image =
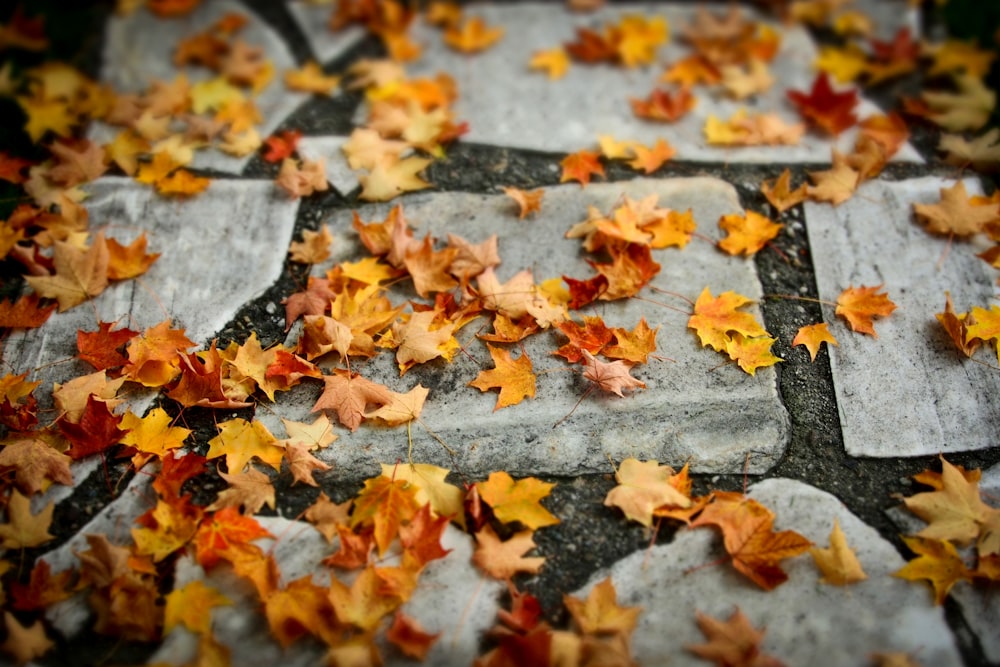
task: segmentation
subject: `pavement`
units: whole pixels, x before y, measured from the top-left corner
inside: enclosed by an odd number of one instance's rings
[[[694,3],[613,4],[591,13],[572,13],[558,3],[471,4],[464,11],[506,29],[501,41],[478,54],[457,53],[443,44],[437,29],[417,22],[410,34],[425,52],[405,69],[412,78],[446,72],[456,80],[455,115],[469,130],[423,172],[434,187],[375,204],[358,199],[361,172],[351,169],[340,147],[366,116],[364,94],[341,89],[329,97],[285,90],[279,75],[257,95],[260,137],[291,129],[302,131],[299,155],[325,161],[330,190],[294,199],[274,186],[277,167],[254,153],[240,158],[211,149],[197,151],[190,168],[213,179],[206,191],[186,199],[167,198],[123,175],[106,175],[84,186],[90,221],[124,244],[145,233],[159,259],[140,280],[117,283],[87,304],[53,315],[40,329],[11,331],[3,346],[5,367],[51,386],[90,371],[76,359],[76,332],[119,319],[138,331],[169,318],[199,345],[242,343],[254,332],[263,345],[296,344],[301,323],[286,332],[284,299],[336,265],[366,256],[351,221],[381,220],[401,204],[417,238],[458,234],[474,243],[498,236],[501,282],[530,267],[535,280],[591,274],[587,258],[564,232],[587,216],[588,205],[608,212],[623,199],[656,195],[660,206],[692,211],[700,235],[686,247],[653,251],[662,268],[640,299],[601,303],[582,314],[600,314],[609,326],[632,327],[641,318],[659,329],[657,359],[632,370],[646,388],[623,396],[588,394],[586,380],[557,369],[552,332],[527,339],[522,348],[540,370],[535,399],[495,411],[496,394],[466,387],[490,361],[471,325],[451,363],[431,362],[401,375],[390,353],[363,363],[363,376],[403,393],[419,383],[431,391],[416,426],[337,428],[338,441],[314,454],[332,469],[316,473],[317,489],[270,470],[278,502],[254,517],[277,538],[259,543],[274,555],[284,583],[309,574],[323,586],[340,573],[320,563],[335,550],[302,516],[321,491],[341,503],[387,464],[410,460],[450,469],[453,483],[481,481],[497,470],[556,484],[543,504],[561,521],[533,535],[544,564],[536,575],[516,575],[517,587],[539,598],[544,619],[559,629],[570,626],[563,596],[583,597],[610,575],[621,606],[642,607],[629,647],[639,665],[709,665],[682,647],[701,642],[695,612],[725,619],[738,607],[765,635],[760,648],[788,665],[868,665],[876,654],[900,653],[925,666],[1000,665],[1000,588],[961,581],[939,606],[928,584],[893,577],[911,556],[900,538],[923,526],[901,509],[901,498],[923,490],[911,477],[946,460],[983,471],[979,490],[990,505],[1000,505],[1000,375],[987,348],[972,362],[958,356],[936,318],[948,292],[960,313],[997,299],[997,271],[974,255],[990,247],[983,235],[963,240],[931,235],[913,220],[913,205],[937,203],[941,190],[962,179],[971,194],[993,191],[992,181],[943,163],[933,130],[919,126],[883,172],[841,205],[807,201],[778,216],[760,194],[759,185],[788,167],[796,184],[831,163],[831,148],[851,149],[857,128],[834,138],[811,130],[795,145],[728,148],[708,145],[701,130],[709,116],[728,118],[741,107],[795,114],[783,91],[809,89],[819,37],[801,26],[784,29],[772,90],[744,103],[706,92],[680,121],[667,126],[638,119],[624,100],[649,94],[662,67],[575,66],[557,81],[526,68],[530,54],[572,40],[575,26],[599,26],[629,13],[665,16],[673,35],[656,60],[669,63],[689,53],[677,33],[696,15]],[[784,562],[789,581],[766,592],[719,560],[725,555],[716,533],[664,524],[654,531],[603,505],[619,463],[630,457],[691,469],[695,493],[743,490],[776,513],[775,529],[792,529],[823,547],[836,518],[869,577],[846,588],[823,584],[808,554]],[[278,73],[315,59],[334,75],[383,52],[359,27],[331,33],[326,4],[212,1],[181,18],[163,20],[144,10],[106,17],[93,75],[123,93],[187,72],[194,82],[205,74],[171,64],[177,41],[235,11],[249,18],[240,38],[262,48]],[[466,666],[494,645],[487,633],[510,603],[506,585],[486,576],[471,562],[476,540],[453,524],[441,540],[451,553],[428,565],[405,611],[438,637],[425,663]],[[73,486],[56,484],[31,499],[34,514],[54,501],[53,541],[23,553],[30,564],[44,559],[56,572],[76,566],[91,534],[128,546],[132,523],[151,506],[150,477],[120,461],[93,456],[72,463]],[[327,648],[308,637],[284,649],[272,636],[252,587],[224,567],[207,571],[186,553],[160,585],[164,595],[196,580],[206,581],[234,603],[212,611],[212,632],[237,665],[322,665]],[[56,647],[31,664],[189,664],[197,650],[197,636],[180,626],[155,642],[124,642],[96,633],[84,593],[47,608],[43,623]],[[700,343],[687,326],[689,305],[705,287],[747,295],[783,362],[750,375]],[[589,185],[559,182],[566,154],[595,148],[602,133],[649,144],[665,136],[678,152],[650,176],[614,163]],[[321,385],[306,383],[254,408],[185,411],[190,450],[205,454],[220,422],[241,416],[282,434],[283,420],[311,421]],[[717,250],[719,217],[750,209],[785,224],[778,236],[754,257],[734,257]],[[849,286],[883,286],[898,310],[876,321],[877,338],[851,332],[827,304]],[[926,23],[904,2],[855,3],[875,17],[877,34],[888,40],[903,25],[919,31]],[[324,225],[333,233],[332,257],[309,268],[289,261],[288,245]],[[823,347],[815,360],[791,342],[800,326],[826,320],[840,345]],[[920,86],[918,74],[899,84],[861,92],[860,118],[889,109],[899,91]],[[520,221],[506,187],[545,190],[541,211]],[[213,471],[187,483],[196,503],[208,505],[226,485]],[[158,391],[130,390],[126,405],[137,414],[163,403]],[[391,666],[413,663],[379,636],[382,660]],[[408,285],[394,285],[391,301],[420,300]],[[95,125],[86,131],[96,141],[110,141],[112,129]]]

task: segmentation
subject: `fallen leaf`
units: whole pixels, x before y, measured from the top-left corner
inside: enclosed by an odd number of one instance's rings
[[[627,458],[621,462],[615,474],[615,478],[618,483],[607,495],[604,501],[605,506],[620,508],[628,519],[638,522],[648,527],[652,526],[653,512],[658,508],[666,506],[685,508],[691,506],[691,499],[675,487],[671,482],[674,473],[673,469],[654,460],[642,461],[632,458]]]
[[[967,193],[964,182],[959,180],[951,188],[940,188],[940,201],[934,204],[913,203],[913,210],[918,220],[925,224],[928,230],[932,233],[965,237],[978,233],[988,224],[1000,221],[1000,209],[994,205],[974,205]]]
[[[182,625],[195,634],[206,635],[211,633],[212,620],[211,615],[212,609],[222,606],[229,606],[233,603],[217,590],[205,585],[201,580],[194,580],[180,588],[175,589],[165,596],[164,625],[164,634],[169,634],[175,627]]]
[[[544,190],[540,189],[532,191],[525,191],[511,187],[505,187],[503,190],[505,194],[511,198],[518,204],[519,210],[519,219],[523,219],[531,213],[540,212],[542,199],[544,195]]]
[[[803,183],[793,191],[790,184],[791,176],[790,170],[786,168],[776,179],[767,180],[762,183],[760,189],[771,205],[781,213],[804,201],[807,197],[807,185]]]
[[[616,591],[610,576],[594,586],[585,600],[568,595],[563,596],[564,604],[578,630],[585,635],[618,635],[627,639],[635,629],[642,607],[620,607],[617,603]]]
[[[543,482],[533,477],[515,480],[506,471],[492,472],[487,480],[476,484],[480,498],[491,507],[496,518],[504,523],[519,522],[529,529],[535,529],[559,523],[559,519],[553,515],[540,504],[541,499],[547,497],[555,484]]]
[[[36,547],[55,538],[48,531],[52,522],[55,502],[51,501],[40,511],[36,514],[31,514],[29,499],[14,488],[9,496],[6,509],[7,517],[6,523],[0,524],[0,545],[5,549],[22,549]]]
[[[654,89],[645,100],[636,98],[629,99],[634,115],[640,118],[660,122],[674,122],[692,110],[696,103],[696,99],[687,88],[682,88],[674,94],[664,89]]]
[[[524,352],[515,361],[508,350],[486,344],[495,368],[481,371],[468,385],[484,391],[496,388],[500,390],[494,410],[518,404],[525,398],[535,398],[536,378],[530,358]]]
[[[861,286],[857,288],[850,287],[842,292],[837,301],[836,315],[843,317],[848,323],[853,331],[868,334],[877,338],[873,325],[873,317],[887,317],[896,309],[896,305],[891,301],[885,293],[878,293],[882,285],[871,287]]]
[[[592,175],[605,176],[604,166],[598,161],[599,155],[591,151],[582,150],[576,153],[571,154],[561,161],[562,171],[560,182],[566,182],[572,180],[578,181],[583,188],[589,183]]]
[[[743,254],[747,256],[755,254],[768,242],[777,236],[783,226],[753,211],[747,211],[745,215],[731,214],[722,216],[719,220],[719,225],[722,230],[727,232],[727,236],[718,242],[719,247],[729,254],[736,255]]]
[[[488,27],[483,19],[479,17],[472,17],[456,25],[449,26],[444,32],[442,37],[445,44],[457,51],[464,53],[474,53],[482,51],[492,46],[504,36],[504,27]]]
[[[809,94],[795,90],[787,90],[788,99],[793,102],[804,119],[831,134],[836,135],[857,123],[857,118],[854,113],[854,109],[858,102],[857,91],[853,89],[842,93],[835,92],[826,73],[820,73],[814,82]]]
[[[497,579],[505,580],[520,572],[536,574],[544,563],[545,557],[527,557],[523,555],[536,547],[533,537],[533,531],[527,530],[516,533],[505,541],[501,541],[492,528],[488,524],[475,534],[477,546],[472,558],[473,563],[488,575]]]
[[[219,475],[230,486],[220,492],[215,502],[206,507],[206,511],[214,511],[229,507],[237,509],[243,506],[245,514],[250,515],[256,514],[265,504],[273,510],[275,506],[275,489],[267,475],[250,466],[245,472],[237,472],[229,474],[220,471]]]
[[[810,548],[809,552],[823,575],[821,581],[833,585],[841,586],[867,579],[854,550],[850,548],[836,518],[829,537],[830,547],[825,549],[816,547]]]
[[[894,576],[913,581],[928,580],[933,587],[936,605],[943,604],[953,586],[960,581],[970,581],[972,573],[965,565],[954,545],[946,541],[930,538],[902,536],[902,538],[907,547],[919,556],[905,564]]]
[[[48,639],[44,625],[41,620],[37,620],[29,626],[22,625],[12,613],[4,610],[4,620],[7,636],[0,649],[14,659],[18,665],[24,665],[32,662],[36,658],[40,658],[55,646],[55,643]]]
[[[528,65],[530,69],[544,71],[550,80],[556,80],[562,78],[566,73],[570,66],[570,60],[568,55],[564,49],[557,47],[552,49],[535,52],[532,56]]]
[[[587,351],[583,350],[584,367],[583,376],[602,390],[623,397],[623,390],[632,390],[646,387],[645,383],[631,376],[630,372],[632,365],[624,361],[618,360],[607,362],[600,361]]]
[[[26,276],[25,280],[40,296],[57,299],[60,313],[68,309],[98,295],[105,290],[108,284],[108,273],[109,253],[102,233],[98,233],[88,249],[82,250],[67,241],[56,241],[54,245],[53,262],[54,274],[50,276]]]
[[[829,345],[840,346],[829,330],[826,322],[810,325],[806,325],[800,328],[792,342],[793,347],[800,345],[805,346],[809,352],[811,361],[814,361],[822,343],[826,343]]]
[[[762,652],[760,645],[765,635],[765,631],[755,629],[737,606],[727,621],[723,622],[700,612],[696,612],[696,622],[708,641],[706,644],[686,645],[685,649],[701,658],[712,662],[718,667],[784,667],[784,663]]]
[[[387,201],[405,192],[419,190],[431,187],[430,183],[422,179],[418,174],[431,164],[432,160],[413,156],[401,159],[396,159],[384,156],[379,159],[372,169],[370,174],[359,176],[359,181],[362,186],[362,191],[358,198],[368,201]]]

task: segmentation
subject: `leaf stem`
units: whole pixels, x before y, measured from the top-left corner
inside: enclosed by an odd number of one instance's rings
[[[803,301],[836,307],[839,305],[835,302],[809,297],[785,294],[767,294],[762,297],[768,299],[779,299]]]

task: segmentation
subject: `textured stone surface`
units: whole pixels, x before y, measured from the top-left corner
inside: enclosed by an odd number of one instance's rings
[[[973,306],[988,307],[994,295],[994,271],[974,254],[985,249],[986,239],[953,240],[928,234],[913,218],[912,203],[937,203],[940,188],[953,186],[953,181],[929,177],[893,183],[880,181],[864,184],[852,199],[837,207],[807,203],[805,210],[820,297],[833,302],[846,287],[882,285],[899,308],[889,317],[875,321],[878,339],[850,332],[840,321],[830,326],[841,346],[831,349],[831,361],[846,449],[849,454],[880,457],[925,455],[995,447],[1000,432],[1000,404],[994,399],[1000,391],[1000,377],[994,369],[962,359],[934,315],[944,310],[946,291],[950,291],[957,312],[966,312]],[[966,184],[970,194],[980,190],[971,180]],[[982,350],[982,358],[989,363],[992,355]]]
[[[170,318],[174,327],[184,327],[189,339],[203,345],[230,320],[241,306],[259,295],[279,277],[291,238],[298,202],[287,198],[269,181],[214,181],[205,193],[181,202],[159,196],[150,188],[124,178],[104,178],[88,186],[89,196],[85,203],[95,229],[106,228],[106,235],[126,245],[145,231],[148,239],[148,251],[162,254],[147,272],[137,279],[115,283],[96,298],[62,313],[55,313],[41,329],[14,333],[4,347],[4,360],[20,373],[75,355],[77,329],[95,330],[98,321],[113,322],[140,330]],[[93,370],[79,361],[46,368],[42,376],[59,381]]]
[[[188,16],[166,20],[157,17],[143,7],[126,16],[113,15],[109,20],[105,32],[103,80],[120,92],[142,92],[155,80],[171,81],[182,72],[193,82],[213,78],[217,74],[205,68],[195,67],[176,68],[171,58],[180,39],[191,36],[231,12],[239,13],[250,19],[237,38],[252,46],[261,46],[274,67],[273,79],[253,100],[264,120],[256,127],[262,138],[266,137],[309,96],[288,90],[283,81],[283,72],[298,66],[284,42],[275,31],[264,23],[244,5],[234,0],[219,0],[201,4]],[[196,152],[192,166],[239,173],[250,158],[230,156],[213,148]],[[93,137],[106,141],[111,135],[106,127]]]
[[[782,562],[790,580],[772,591],[764,591],[726,564],[703,567],[725,555],[713,529],[680,530],[672,543],[635,554],[596,574],[589,586],[573,595],[584,597],[592,585],[610,575],[617,589],[619,605],[643,607],[632,642],[635,658],[641,664],[661,664],[667,655],[671,665],[693,666],[706,664],[681,648],[686,644],[700,643],[703,639],[694,621],[695,610],[725,620],[738,605],[755,627],[768,629],[761,649],[790,665],[822,664],[826,667],[854,667],[867,663],[872,652],[909,652],[925,665],[962,665],[941,607],[935,607],[928,590],[890,575],[904,564],[895,548],[852,514],[834,497],[798,481],[774,478],[754,485],[748,494],[776,512],[775,529],[793,529],[824,548],[836,516],[850,546],[854,549],[869,579],[843,588],[819,583],[820,574],[809,555]]]
[[[503,584],[483,578],[471,563],[473,539],[450,525],[442,539],[442,547],[453,550],[445,558],[428,564],[410,601],[403,607],[403,611],[418,621],[430,633],[441,633],[426,659],[428,665],[470,665],[478,653],[480,636],[493,623],[498,607],[497,600]],[[278,664],[303,667],[320,663],[324,652],[320,642],[304,639],[285,650],[272,639],[265,617],[259,610],[252,587],[225,567],[218,567],[208,574],[187,556],[178,562],[175,589],[198,579],[224,594],[234,604],[213,610],[213,632],[215,639],[229,648],[233,665],[265,666]],[[349,583],[354,577],[320,565],[320,561],[336,550],[336,543],[329,545],[311,525],[280,518],[258,517],[258,522],[279,539],[256,541],[265,550],[271,549],[281,568],[281,585],[310,574],[318,585],[327,585],[332,571]],[[153,659],[180,665],[194,657],[198,638],[182,627],[170,633]],[[414,664],[384,641],[380,641],[380,650],[386,665],[405,665]]]
[[[443,43],[439,30],[417,22],[412,32],[414,40],[424,46],[424,55],[407,69],[410,76],[431,76],[444,71],[455,79],[460,96],[454,107],[458,119],[469,123],[470,129],[463,141],[554,152],[572,152],[596,147],[598,134],[612,134],[619,140],[634,140],[650,145],[662,137],[677,149],[676,160],[760,163],[829,161],[831,140],[809,132],[797,146],[727,148],[707,146],[702,129],[709,115],[727,119],[742,106],[752,113],[776,111],[789,122],[799,120],[793,105],[786,98],[786,89],[808,90],[816,76],[812,64],[818,52],[807,32],[796,26],[782,28],[783,44],[771,67],[776,82],[770,91],[743,102],[733,101],[703,87],[694,89],[699,102],[693,111],[675,123],[663,124],[639,119],[632,113],[629,97],[647,98],[664,69],[659,65],[630,69],[606,65],[572,65],[564,78],[551,82],[544,73],[527,69],[532,54],[575,40],[575,26],[599,28],[606,22],[617,22],[623,14],[665,15],[671,30],[671,41],[658,51],[660,64],[670,64],[690,54],[690,48],[678,40],[679,30],[694,16],[695,6],[674,4],[610,5],[592,13],[574,14],[558,3],[521,3],[474,6],[468,13],[505,28],[505,37],[487,51],[471,55],[455,52]],[[848,130],[838,138],[837,145],[850,150],[857,132]],[[864,100],[857,110],[861,118],[879,112],[874,105]],[[907,147],[895,159],[922,162],[915,151]]]
[[[681,299],[646,290],[641,293],[657,303],[640,299],[595,304],[585,315],[601,315],[609,326],[634,327],[644,316],[651,327],[660,327],[657,354],[665,358],[632,369],[648,387],[624,398],[593,391],[580,401],[590,384],[551,353],[566,340],[560,333],[543,332],[523,342],[539,377],[536,398],[495,412],[496,393],[465,387],[481,369],[493,368],[487,350],[473,336],[484,326],[481,320],[466,327],[457,336],[466,349],[447,364],[436,361],[414,369],[401,378],[393,355],[386,352],[356,370],[401,392],[421,383],[432,390],[418,424],[412,426],[412,459],[431,462],[476,475],[503,469],[515,474],[575,474],[608,470],[608,456],[616,460],[631,456],[691,464],[694,471],[741,472],[749,453],[751,471],[764,471],[782,454],[787,438],[787,416],[777,395],[774,369],[761,369],[753,378],[709,348],[701,348],[694,332],[686,328],[691,306]],[[514,202],[503,195],[429,194],[407,198],[404,209],[418,239],[428,233],[443,239],[447,233],[459,234],[475,244],[497,233],[502,263],[496,271],[503,282],[524,268],[532,268],[536,282],[565,275],[584,279],[592,274],[578,240],[563,238],[569,227],[585,218],[588,203],[607,211],[624,195],[638,198],[656,192],[660,205],[684,211],[691,207],[701,234],[716,236],[719,215],[740,211],[734,188],[714,178],[638,180],[625,183],[547,188],[541,213],[534,219],[517,220]],[[695,299],[706,285],[716,295],[729,289],[759,299],[760,291],[752,261],[729,256],[697,238],[682,251],[675,248],[653,252],[662,269],[651,285]],[[372,474],[377,464],[409,455],[406,430],[363,427],[353,435],[341,430],[341,440],[321,453],[335,462],[341,474],[360,477]],[[272,413],[258,413],[258,418],[279,430],[278,416],[306,421],[318,388],[281,395]],[[357,260],[366,255],[350,227],[350,211],[333,214],[327,221],[336,236],[332,261]],[[363,221],[383,219],[389,206],[377,205],[358,209]],[[394,302],[416,297],[407,284],[394,288]],[[452,459],[428,429],[456,453]]]

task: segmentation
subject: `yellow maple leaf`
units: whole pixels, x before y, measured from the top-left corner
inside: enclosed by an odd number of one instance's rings
[[[482,500],[492,508],[495,516],[504,523],[510,523],[516,521],[533,530],[542,527],[559,523],[559,519],[553,515],[540,504],[540,500],[548,495],[555,485],[530,477],[515,481],[508,473],[501,471],[492,473],[486,481],[477,483],[476,487]]]

